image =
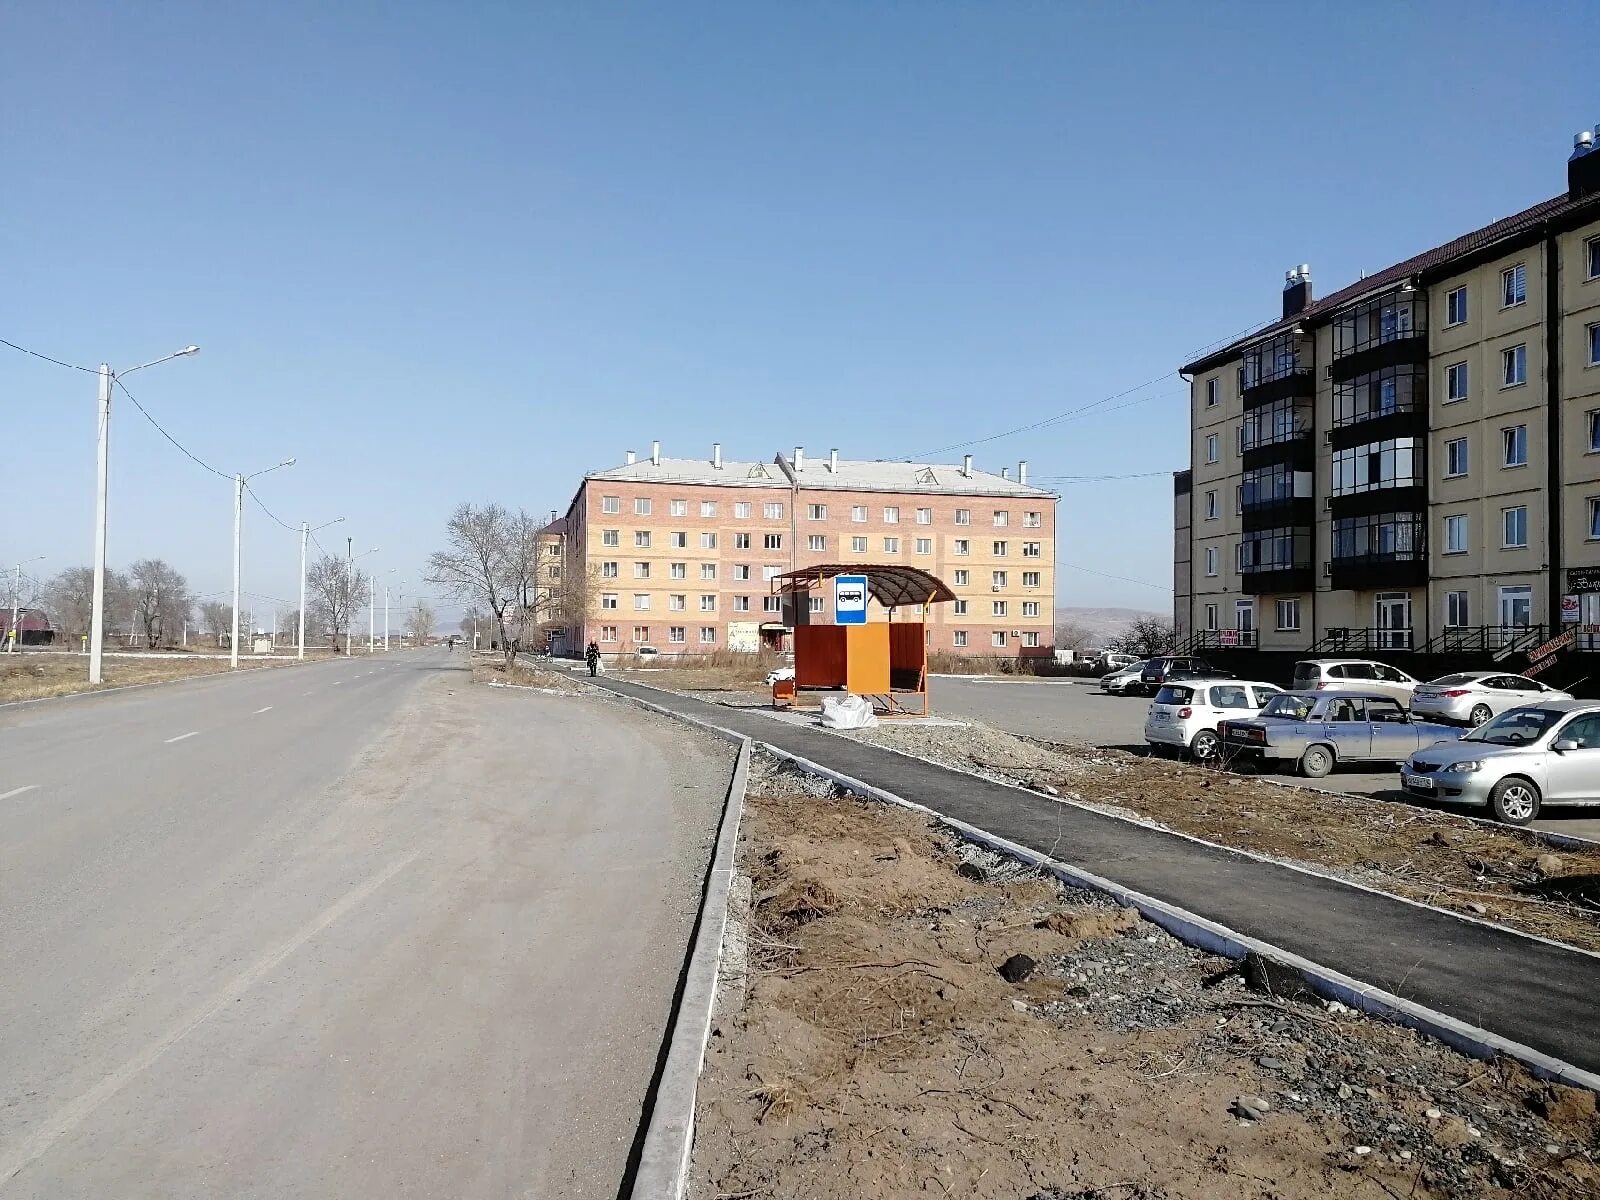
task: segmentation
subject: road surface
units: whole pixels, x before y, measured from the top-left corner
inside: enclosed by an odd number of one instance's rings
[[[0,1197],[389,1197],[614,1196],[621,1179],[668,1015],[731,767],[732,748],[616,702],[473,686],[458,654],[419,650],[0,709]]]

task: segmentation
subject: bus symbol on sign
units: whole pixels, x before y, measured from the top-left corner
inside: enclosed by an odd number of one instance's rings
[[[867,619],[868,582],[865,575],[841,575],[835,577],[835,619],[837,624],[865,624]]]

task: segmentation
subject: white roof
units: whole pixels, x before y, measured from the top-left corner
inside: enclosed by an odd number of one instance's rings
[[[830,470],[827,457],[805,457],[803,469],[792,475],[804,489],[862,491],[1053,499],[1055,493],[975,468],[964,476],[960,465],[891,461],[838,459],[836,470]],[[600,481],[697,484],[737,487],[790,487],[793,464],[780,454],[773,461],[757,462],[724,459],[719,469],[708,459],[661,458],[656,464],[647,456],[632,464],[586,474],[586,479]]]

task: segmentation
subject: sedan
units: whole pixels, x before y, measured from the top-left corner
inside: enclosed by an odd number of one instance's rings
[[[1108,693],[1126,695],[1136,691],[1141,687],[1141,675],[1146,665],[1146,661],[1140,660],[1104,676],[1099,681],[1100,688]]]
[[[1450,726],[1415,721],[1393,698],[1387,696],[1320,692],[1284,692],[1272,698],[1255,719],[1223,721],[1220,730],[1226,754],[1262,759],[1293,762],[1306,778],[1323,778],[1338,764],[1356,762],[1402,762],[1420,749],[1441,740],[1455,741],[1460,731]]]
[[[1412,708],[1414,713],[1435,719],[1462,723],[1477,728],[1506,710],[1529,704],[1541,704],[1547,701],[1571,699],[1569,695],[1523,676],[1490,671],[1475,671],[1448,675],[1417,687],[1413,695]]]
[[[1485,806],[1498,821],[1524,826],[1536,818],[1543,803],[1600,804],[1600,702],[1564,699],[1512,709],[1463,735],[1458,741],[1417,750],[1401,767],[1401,784],[1407,794],[1442,802]]]

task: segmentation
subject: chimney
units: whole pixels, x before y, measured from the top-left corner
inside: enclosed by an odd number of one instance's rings
[[[625,464],[630,466],[635,464],[636,460],[636,452],[630,449],[631,450],[626,451],[625,460]]]
[[[1294,316],[1303,311],[1311,302],[1313,294],[1310,268],[1309,264],[1301,264],[1287,271],[1282,300],[1282,316],[1286,318]]]
[[[1574,199],[1600,191],[1600,153],[1595,150],[1595,133],[1586,131],[1575,134],[1573,151],[1568,161],[1569,194]]]
[[[722,469],[722,448],[721,443],[713,443],[712,460],[713,467],[718,470]]]
[[[558,514],[557,510],[551,510],[550,515],[550,523],[554,523],[558,518]]]
[[[831,448],[829,455],[829,473],[837,473],[838,453],[838,448]]]
[[[1021,484],[1027,484],[1027,472],[1028,464],[1026,460],[1019,461],[1017,473],[1017,481]]]
[[[659,466],[661,457],[660,450],[661,444],[659,440],[654,440],[652,444],[651,459],[652,465]]]
[[[962,477],[970,477],[972,473],[972,465],[973,457],[970,453],[963,456],[963,464],[961,470]]]
[[[804,449],[800,446],[794,447],[793,466],[797,472],[803,470],[804,462]]]
[[[1002,467],[1000,473],[1002,480],[1009,480],[1009,467]]]

